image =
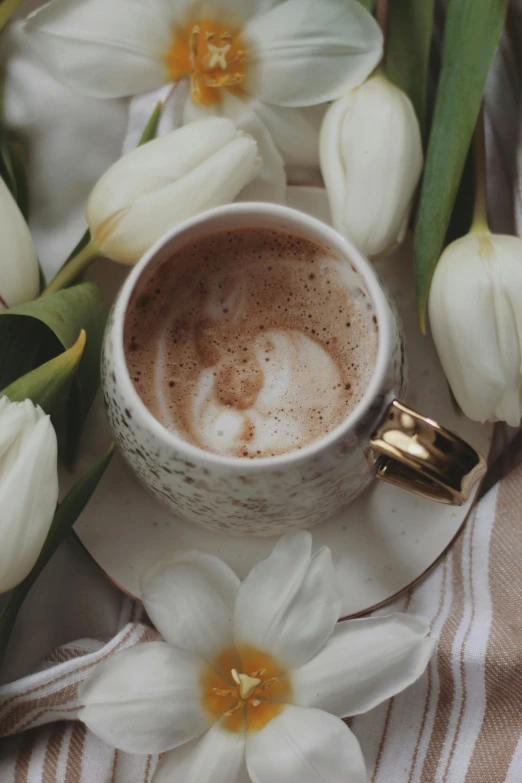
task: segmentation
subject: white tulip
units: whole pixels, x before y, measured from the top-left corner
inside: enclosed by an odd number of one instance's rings
[[[48,533],[54,514],[58,497],[57,453],[57,438],[49,417],[29,400],[22,402],[11,402],[4,396],[0,402],[0,594],[10,590],[26,577],[36,562]]]
[[[434,641],[427,637],[429,627],[419,619],[400,614],[337,623],[342,607],[330,550],[324,546],[313,554],[311,533],[302,532],[283,536],[268,559],[257,564],[242,583],[224,561],[203,552],[188,552],[147,572],[142,583],[142,598],[149,615],[166,641],[137,645],[99,664],[79,689],[80,717],[94,734],[110,745],[132,753],[164,753],[152,783],[247,783],[314,783],[318,781],[366,783],[366,767],[357,739],[341,718],[366,712],[410,685],[423,673],[433,652]]]
[[[133,264],[166,232],[177,224],[207,209],[231,202],[258,173],[261,163],[257,154],[257,145],[251,137],[238,130],[232,120],[218,117],[204,119],[183,127],[133,150],[117,161],[101,178],[93,189],[87,205],[87,217],[93,241],[102,254],[122,263]]]
[[[320,148],[321,169],[329,197],[334,227],[357,246],[364,254],[371,257],[390,250],[402,241],[406,232],[415,193],[423,165],[422,143],[419,125],[413,106],[407,95],[380,75],[376,75],[332,104],[325,117],[321,131]]]
[[[0,312],[14,306],[33,300],[38,296],[40,281],[38,260],[28,227],[16,203],[4,181],[0,177]]]
[[[127,0],[53,0],[39,7],[25,22],[25,32],[39,55],[55,77],[76,91],[103,99],[139,95],[169,84],[177,84],[168,105],[183,124],[194,120],[194,113],[219,114],[237,120],[261,145],[264,169],[270,179],[277,175],[281,154],[289,165],[317,166],[317,133],[316,112],[307,108],[324,104],[363,82],[382,58],[383,36],[373,16],[356,0],[208,0],[143,0],[131,2]]]
[[[519,426],[522,408],[522,240],[513,236],[495,235],[485,231],[471,233],[451,244],[444,252],[436,268],[429,295],[429,314],[432,332],[442,365],[458,404],[467,416],[476,421],[506,421],[509,425]]]

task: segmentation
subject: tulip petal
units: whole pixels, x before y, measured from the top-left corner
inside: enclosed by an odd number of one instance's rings
[[[87,205],[87,216],[92,232],[99,244],[103,244],[103,235],[106,223],[110,223],[118,213],[128,210],[139,198],[150,194],[154,194],[187,175],[236,138],[237,131],[232,121],[222,118],[208,118],[151,141],[147,144],[133,149],[113,164],[99,180],[92,192]]]
[[[308,106],[324,103],[340,96],[344,90],[359,85],[372,71],[382,57],[382,33],[372,16],[355,0],[286,0],[265,14],[253,17],[245,26],[243,33],[249,45],[248,68],[243,86],[246,92],[259,100],[276,105],[293,107]]]
[[[331,206],[334,227],[353,242],[365,254],[371,257],[391,249],[403,239],[423,163],[422,145],[419,124],[410,100],[404,93],[381,76],[376,76],[334,103],[327,112],[321,132],[321,167]]]
[[[246,757],[248,770],[253,783],[366,783],[366,767],[359,743],[348,727],[338,718],[316,709],[309,709],[288,705],[261,730],[247,735]]]
[[[0,312],[6,309],[35,299],[39,293],[39,268],[36,253],[28,227],[19,208],[3,180],[0,178],[0,214],[2,257],[0,269]]]
[[[236,124],[255,138],[258,143],[261,156],[265,166],[272,163],[275,149],[275,160],[279,166],[281,156],[285,165],[315,167],[319,166],[319,134],[327,105],[307,107],[300,109],[281,107],[268,104],[251,97],[244,93],[239,95],[224,90],[222,102],[207,106],[195,105],[187,89],[184,96],[186,102],[182,120],[185,124],[210,113],[215,116],[227,116],[234,120]],[[273,143],[268,156],[266,147],[263,143],[263,137],[258,129],[260,123],[264,133],[268,132]],[[240,122],[242,114],[249,122]],[[173,106],[172,113],[177,113]]]
[[[183,0],[190,10],[187,15],[189,19],[208,18],[225,22],[236,27],[242,27],[246,20],[254,13],[259,13],[258,2],[261,6],[273,0],[210,0]],[[176,4],[178,0],[167,0]]]
[[[286,668],[292,669],[305,663],[322,647],[332,632],[340,613],[341,604],[330,550],[324,547],[311,556],[311,534],[304,532],[284,535],[276,545],[270,557],[255,566],[240,587],[236,603],[234,621],[234,632],[237,644],[251,646],[270,653]]]
[[[434,641],[426,636],[430,630],[425,623],[406,615],[397,613],[389,616],[347,621],[338,623],[326,645],[313,659],[300,668],[292,672],[293,703],[305,707],[316,707],[341,717],[359,714],[367,711],[403,690],[419,678],[428,664],[434,648]]]
[[[233,609],[240,583],[239,579],[229,567],[217,557],[201,552],[194,551],[181,555],[172,562],[161,564],[145,574],[142,583],[142,598],[148,613],[156,627],[168,642],[189,651],[193,651],[209,662],[222,650],[233,643],[233,629],[232,625]]]
[[[199,736],[212,725],[212,717],[204,709],[201,703],[200,677],[205,665],[197,655],[170,646],[161,641],[141,644],[117,654],[97,666],[92,675],[79,687],[79,699],[83,706],[78,716],[93,733],[109,745],[130,753],[157,753],[172,749]]]
[[[93,97],[106,98],[127,96],[153,89],[170,80],[165,57],[173,43],[173,25],[186,8],[188,2],[170,3],[165,0],[80,0],[53,0],[28,16],[24,29],[42,60],[57,79],[73,89]]]
[[[200,738],[169,752],[160,763],[154,777],[154,783],[170,783],[177,781],[188,783],[192,781],[199,783],[246,783],[249,779],[244,777],[243,767],[245,752],[245,733],[234,733],[222,728],[222,722],[218,721],[213,727]]]
[[[519,304],[522,293],[522,240],[514,237],[471,233],[447,247],[436,268],[430,292],[429,310],[432,333],[442,365],[457,401],[466,415],[477,421],[502,420],[513,426],[519,426],[521,411],[521,330]]]
[[[29,399],[21,403],[3,403],[0,412],[0,542],[0,594],[14,587],[26,577],[35,563],[47,536],[55,512],[58,496],[57,453],[56,434],[49,418],[39,407],[35,407]]]
[[[133,158],[129,176],[124,166],[115,178],[107,178],[102,187],[96,188],[88,204],[88,218],[94,238],[107,256],[122,263],[132,264],[169,230],[184,220],[194,216],[207,209],[230,203],[255,176],[260,166],[256,145],[252,138],[238,134],[231,121],[221,118],[212,118],[183,128],[170,135],[170,139],[179,134],[192,134],[192,149],[184,166],[195,166],[175,181],[171,181],[175,175],[178,158],[174,150],[180,153],[183,147],[165,137],[152,142],[139,149],[150,152],[142,160],[157,167],[159,149],[171,155],[170,166],[164,165],[164,183],[155,192],[142,195],[129,207],[119,212],[108,212],[108,219],[96,227],[96,219],[102,215],[104,200],[104,188],[110,191],[114,205],[118,200],[117,192],[128,181],[130,188],[137,187],[139,168]],[[211,142],[200,145],[196,142],[198,133],[195,126],[224,122],[232,127],[235,137],[207,157],[203,157],[203,150],[208,151]],[[161,174],[158,168],[152,168],[151,177],[159,185]],[[143,191],[148,191],[149,170],[143,177]],[[152,145],[159,145],[151,150]]]
[[[344,231],[344,224],[343,220],[345,211],[347,185],[346,180],[347,174],[342,143],[342,136],[343,126],[353,104],[355,91],[352,91],[342,98],[332,103],[326,113],[320,134],[320,155],[321,171],[327,192],[332,218],[332,225],[339,231]]]
[[[286,165],[291,166],[319,167],[319,134],[327,106],[325,105],[306,107],[300,109],[282,107],[268,104],[253,98],[249,105],[266,127],[270,134]]]
[[[522,293],[522,242],[519,237],[505,236],[496,236],[494,242],[497,258],[497,284],[495,288],[495,306],[498,328],[498,337],[505,382],[505,389],[499,404],[495,408],[494,415],[496,419],[508,422],[512,426],[519,426],[522,413],[522,309],[519,304]]]
[[[28,416],[25,404],[11,403],[8,398],[4,396],[0,400],[0,480],[6,469],[9,456],[11,461],[16,458],[17,452],[14,448],[10,453],[9,451],[10,447],[16,440]]]
[[[233,121],[237,128],[250,135],[256,141],[263,164],[259,173],[239,194],[238,199],[244,201],[266,201],[280,203],[284,203],[286,199],[286,175],[283,161],[266,126],[254,110],[251,104],[228,91],[224,91],[221,102],[209,107],[197,106],[189,95],[186,101],[184,116],[184,122],[188,123],[202,117],[209,110],[219,116],[227,117]]]
[[[271,10],[275,6],[281,4],[285,0],[255,0],[255,16],[259,16],[266,13]]]

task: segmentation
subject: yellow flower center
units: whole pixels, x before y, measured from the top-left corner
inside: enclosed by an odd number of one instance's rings
[[[222,718],[224,727],[232,732],[259,730],[280,713],[284,703],[288,703],[292,691],[290,679],[286,670],[278,664],[272,656],[250,647],[226,649],[213,661],[213,665],[206,668],[201,681],[203,703],[206,709],[216,718]]]
[[[237,29],[209,19],[202,19],[187,24],[175,30],[171,48],[165,56],[170,81],[176,81],[190,74],[192,97],[196,103],[207,105],[219,102],[221,98],[220,88],[234,89],[241,85],[245,77],[246,67],[246,52]]]

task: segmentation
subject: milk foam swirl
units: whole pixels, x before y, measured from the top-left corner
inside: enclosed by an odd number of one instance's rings
[[[193,415],[194,426],[204,447],[219,454],[234,455],[247,443],[249,453],[283,453],[293,449],[306,439],[312,418],[317,415],[326,430],[334,426],[343,401],[342,378],[335,363],[322,347],[300,332],[294,331],[271,330],[255,337],[253,349],[261,377],[260,388],[251,405],[245,409],[221,402],[221,394],[216,391],[216,379],[226,366],[226,360],[201,372],[194,398]]]
[[[274,231],[249,229],[210,237],[181,250],[155,273],[135,296],[125,335],[128,365],[141,398],[162,423],[193,444],[217,454],[253,458],[281,454],[298,449],[337,426],[361,398],[373,367],[377,344],[377,330],[371,307],[362,289],[353,285],[353,274],[325,250],[310,242]]]

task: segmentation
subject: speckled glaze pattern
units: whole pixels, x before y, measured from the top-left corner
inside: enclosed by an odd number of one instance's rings
[[[188,222],[172,232],[154,247],[131,273],[112,309],[107,326],[102,356],[102,384],[107,415],[116,441],[129,465],[156,498],[190,521],[226,533],[272,536],[294,529],[310,528],[350,503],[374,478],[373,459],[368,447],[371,437],[393,398],[404,396],[407,373],[405,346],[397,313],[368,262],[349,244],[325,224],[296,211],[274,205],[242,204],[220,208]],[[135,391],[126,368],[123,349],[123,325],[127,302],[145,267],[160,263],[178,247],[207,232],[246,226],[260,225],[283,228],[329,246],[350,263],[376,314],[379,333],[377,365],[365,397],[344,423],[324,437],[299,451],[279,457],[254,460],[218,457],[188,444],[162,427],[145,407]]]

